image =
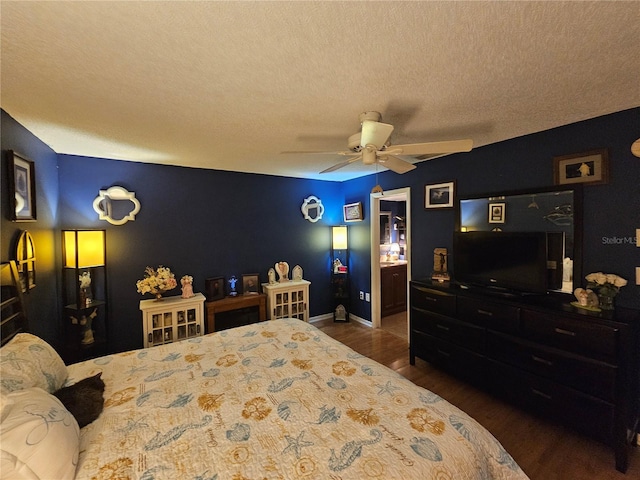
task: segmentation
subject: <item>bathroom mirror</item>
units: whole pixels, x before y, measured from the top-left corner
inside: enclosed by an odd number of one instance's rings
[[[391,244],[391,212],[385,211],[387,212],[380,212],[380,244]]]
[[[122,225],[129,221],[134,221],[136,213],[139,213],[141,207],[140,203],[136,198],[134,192],[128,192],[125,188],[117,186],[113,186],[105,190],[99,190],[99,196],[93,201],[93,208],[99,215],[99,219],[105,220],[114,225]]]
[[[491,231],[520,232],[531,231],[556,232],[564,237],[563,248],[563,265],[549,267],[562,269],[562,287],[554,290],[569,294],[582,283],[582,188],[576,185],[570,188],[566,186],[534,190],[486,194],[467,198],[461,198],[459,202],[457,231]],[[455,257],[453,261],[455,272]]]

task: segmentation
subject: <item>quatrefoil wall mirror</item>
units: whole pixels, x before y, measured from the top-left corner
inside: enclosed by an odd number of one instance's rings
[[[93,205],[94,210],[98,213],[99,219],[107,221],[113,225],[122,225],[129,221],[134,221],[136,213],[139,213],[141,207],[140,203],[136,198],[134,192],[128,192],[125,188],[118,186],[113,186],[107,189],[99,191],[99,196],[94,200]]]

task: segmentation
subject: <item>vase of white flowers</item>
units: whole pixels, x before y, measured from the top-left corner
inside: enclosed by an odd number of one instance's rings
[[[614,310],[614,298],[618,293],[620,288],[627,284],[627,280],[614,274],[605,274],[600,272],[590,274],[585,277],[587,281],[587,288],[598,292],[599,307],[603,310]]]
[[[144,278],[136,282],[137,290],[140,293],[144,294],[149,293],[155,296],[157,301],[162,300],[162,295],[166,292],[173,289],[178,285],[174,275],[170,269],[161,265],[156,269],[146,266]]]

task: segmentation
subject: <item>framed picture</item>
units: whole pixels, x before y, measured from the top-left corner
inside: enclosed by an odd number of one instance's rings
[[[451,182],[427,185],[425,187],[425,209],[434,208],[444,208],[453,207],[454,197],[454,186],[455,182]]]
[[[242,277],[243,294],[250,294],[248,295],[254,294],[254,295],[259,293],[259,274],[256,273],[252,274],[243,274]]]
[[[601,149],[580,153],[554,157],[554,184],[559,185],[581,183],[592,185],[597,184],[606,184],[609,180],[609,162],[607,149]]]
[[[215,277],[211,278],[207,278],[205,281],[205,286],[207,301],[211,301],[220,300],[225,297],[225,286],[224,277]]]
[[[9,219],[16,222],[25,221],[36,221],[36,215],[35,167],[33,162],[18,154],[11,150],[7,151],[8,177],[9,201]]]
[[[489,203],[489,212],[488,223],[505,223],[505,203]]]
[[[345,222],[362,221],[364,217],[363,215],[362,202],[347,204],[343,206],[343,216]]]

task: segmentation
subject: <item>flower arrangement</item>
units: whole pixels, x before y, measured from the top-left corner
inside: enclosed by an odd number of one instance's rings
[[[613,299],[618,293],[620,288],[627,285],[627,280],[614,274],[605,274],[601,272],[588,274],[585,278],[587,281],[587,288],[589,289],[597,290],[600,301],[600,307],[604,309],[613,309]]]
[[[136,282],[137,290],[138,292],[143,294],[150,293],[157,296],[161,295],[166,291],[176,288],[177,282],[174,275],[170,269],[161,265],[156,269],[146,266],[144,278]]]

